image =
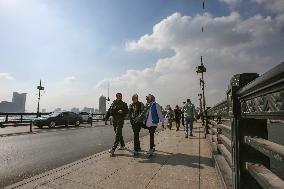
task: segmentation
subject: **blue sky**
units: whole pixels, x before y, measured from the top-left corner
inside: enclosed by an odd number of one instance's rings
[[[206,11],[210,16],[205,16],[202,7],[202,1],[190,0],[147,0],[143,1],[137,0],[85,0],[81,1],[69,0],[0,0],[0,100],[10,100],[13,91],[28,92],[27,111],[34,111],[36,107],[36,86],[40,78],[47,89],[42,98],[42,107],[51,110],[60,107],[67,109],[74,107],[97,107],[99,95],[106,94],[105,83],[111,81],[111,96],[119,89],[127,96],[136,91],[143,93],[152,92],[161,97],[161,103],[178,103],[188,96],[192,96],[198,89],[198,85],[191,84],[189,89],[178,94],[170,93],[173,97],[169,97],[164,94],[156,94],[159,88],[165,93],[169,90],[183,90],[184,87],[176,88],[168,86],[165,79],[167,72],[159,70],[161,64],[170,71],[169,78],[174,82],[168,85],[174,85],[180,81],[175,75],[182,74],[177,71],[178,66],[174,59],[178,59],[182,62],[186,59],[192,60],[184,65],[189,71],[190,78],[183,78],[196,81],[193,69],[198,63],[196,58],[202,53],[192,51],[193,40],[183,40],[187,37],[191,39],[200,37],[197,31],[189,35],[185,35],[195,29],[200,31],[201,22],[207,23],[215,33],[214,25],[210,26],[209,21],[218,25],[221,18],[228,19],[221,27],[228,27],[226,30],[234,32],[236,28],[241,31],[233,36],[229,35],[229,39],[222,38],[214,43],[224,44],[224,50],[248,60],[258,61],[261,54],[271,48],[258,39],[263,38],[278,47],[277,41],[266,35],[258,38],[253,36],[261,35],[256,31],[249,31],[246,25],[257,26],[257,21],[270,22],[264,19],[269,16],[274,22],[275,31],[278,35],[282,34],[278,24],[282,24],[282,10],[278,8],[280,0],[269,0],[273,7],[261,0],[244,1],[240,0],[224,0],[206,1]],[[275,63],[267,64],[263,61],[256,71],[262,72],[280,62],[282,51],[271,51],[262,60],[270,61],[274,59]],[[233,37],[237,40],[246,35],[251,35],[252,43],[248,44],[244,42],[238,45],[246,45],[246,52],[241,51],[237,47],[226,46]],[[137,83],[147,83],[147,68],[156,75],[157,84],[152,89],[143,84],[132,87],[128,81],[137,81]],[[217,82],[217,77],[208,88],[208,95],[212,95],[212,103],[221,95],[213,89],[222,89],[227,81]],[[170,26],[180,20],[187,20],[189,29],[180,24],[181,30],[175,31],[174,27],[168,30],[167,25],[163,25],[163,20]],[[238,66],[227,63],[226,79],[229,79],[230,74],[241,70],[236,68],[242,68],[250,65]],[[196,49],[202,49],[210,39],[203,44],[202,36],[196,44]],[[181,40],[168,42],[172,36],[180,36]],[[211,36],[210,29],[205,27],[204,35]],[[140,41],[144,35],[148,40],[147,44]],[[198,20],[198,14],[202,17],[199,25],[193,22]],[[219,55],[215,51],[216,55],[208,54],[217,60]],[[128,48],[128,44],[133,44],[139,48]],[[222,65],[211,65],[213,70]],[[159,32],[153,32],[156,25]],[[182,41],[187,41],[189,44],[182,44]],[[228,17],[233,13],[238,16]],[[208,47],[205,52],[211,53]],[[259,19],[253,17],[260,15]],[[164,36],[162,31],[167,31]],[[276,55],[271,59],[271,54]],[[131,70],[135,73],[132,77]]]

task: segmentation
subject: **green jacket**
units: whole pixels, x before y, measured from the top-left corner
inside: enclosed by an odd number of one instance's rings
[[[183,107],[182,109],[184,113],[184,117],[188,117],[193,118],[196,114],[197,116],[197,112],[196,112],[194,104],[190,103],[192,102],[187,102]]]

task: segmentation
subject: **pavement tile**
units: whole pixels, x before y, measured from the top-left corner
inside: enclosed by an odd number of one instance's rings
[[[186,180],[180,179],[175,179],[168,176],[169,177],[162,177],[164,178],[158,177],[157,177],[151,181],[149,185],[148,184],[147,189],[165,188],[170,189],[185,189],[194,188],[194,186],[198,185],[198,180],[193,182],[190,182]]]
[[[140,180],[137,176],[135,180],[132,180],[125,176],[126,177],[121,178],[117,177],[106,180],[103,182],[99,184],[101,185],[96,186],[96,188],[107,189],[114,189],[112,188],[119,189],[134,189],[132,188],[139,189],[144,189],[147,183],[147,182],[140,181]]]
[[[36,188],[39,189],[55,189],[47,186],[43,185]]]
[[[56,189],[80,189],[78,188],[83,189],[92,189],[95,187],[84,184],[76,182],[75,182],[68,180],[59,178],[57,179],[52,182],[45,184],[44,186],[50,187]]]

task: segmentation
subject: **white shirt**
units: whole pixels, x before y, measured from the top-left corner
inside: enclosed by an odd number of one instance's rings
[[[148,111],[148,115],[146,125],[147,127],[158,126],[158,124],[152,123],[151,106]],[[164,118],[163,118],[160,105],[157,103],[156,102],[157,115],[158,113],[159,121],[163,123],[164,123]],[[151,105],[152,107],[152,104]]]

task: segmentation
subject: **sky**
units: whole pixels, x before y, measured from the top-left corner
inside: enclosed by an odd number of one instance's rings
[[[119,0],[0,0],[0,101],[11,101],[13,91],[28,93],[26,107],[28,112],[36,112],[37,100],[37,92],[36,87],[41,79],[45,89],[41,98],[41,107],[51,111],[58,107],[69,110],[74,107],[93,107],[98,108],[98,100],[101,95],[107,95],[107,87],[110,86],[110,99],[114,101],[115,93],[122,92],[124,100],[130,104],[132,94],[138,93],[141,101],[145,101],[145,96],[150,93],[156,96],[157,102],[164,106],[168,104],[173,105],[180,105],[189,97],[198,106],[199,78],[195,71],[195,67],[200,64],[200,56],[203,56],[203,61],[207,69],[205,76],[207,105],[211,106],[223,99],[231,77],[235,74],[249,72],[262,74],[280,63],[284,61],[284,0],[205,0],[205,10],[202,9],[202,0]],[[201,26],[205,28],[201,33]]]

